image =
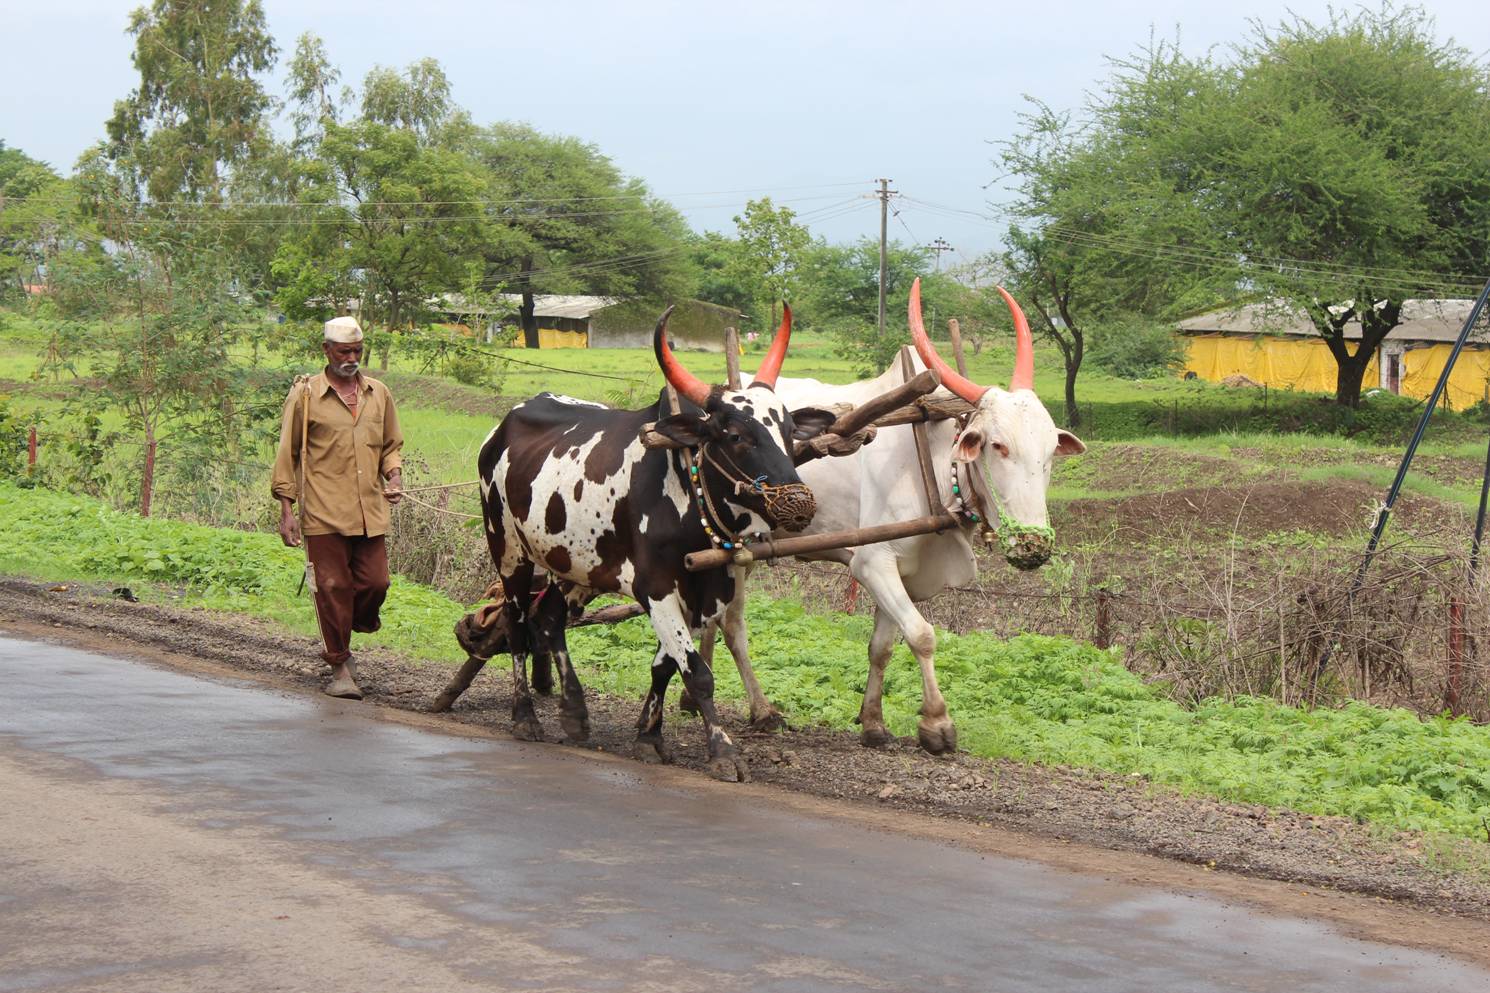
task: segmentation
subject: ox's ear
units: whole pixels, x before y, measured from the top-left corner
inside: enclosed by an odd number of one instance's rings
[[[836,415],[829,411],[813,407],[807,407],[792,411],[791,415],[794,427],[792,436],[794,440],[803,441],[812,439],[823,433],[836,419]]]
[[[717,436],[718,432],[710,417],[702,413],[681,413],[659,420],[652,429],[674,442],[686,447],[694,447]]]
[[[1086,446],[1079,438],[1069,432],[1062,430],[1058,432],[1058,443],[1055,450],[1055,454],[1065,456],[1083,454],[1086,450]]]

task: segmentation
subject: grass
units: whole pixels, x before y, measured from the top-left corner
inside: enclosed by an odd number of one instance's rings
[[[1352,818],[1393,829],[1413,829],[1476,838],[1490,812],[1490,729],[1455,719],[1420,720],[1408,712],[1353,703],[1338,710],[1306,710],[1256,698],[1208,701],[1193,710],[1181,707],[1125,669],[1118,654],[1069,640],[1027,635],[1005,642],[981,633],[939,634],[938,659],[944,690],[959,725],[962,746],[973,754],[1134,774],[1187,792]],[[7,541],[0,551],[0,572],[50,581],[92,581],[131,586],[158,599],[176,590],[182,603],[263,618],[305,636],[313,633],[311,610],[295,593],[302,557],[269,534],[224,530],[121,513],[85,498],[0,484],[0,513],[7,522]],[[756,598],[751,601],[752,649],[766,694],[799,721],[850,730],[863,688],[868,619],[811,613],[799,601]],[[415,660],[452,663],[462,658],[449,629],[467,606],[396,576],[380,632],[369,640]],[[569,644],[591,688],[640,698],[656,644],[647,623],[638,621],[573,631]],[[898,734],[914,733],[920,694],[919,672],[902,647],[888,668],[885,697],[886,720]],[[727,665],[716,670],[721,698],[742,699],[737,676]]]

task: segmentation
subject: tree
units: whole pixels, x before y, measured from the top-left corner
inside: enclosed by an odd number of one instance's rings
[[[1081,423],[1076,386],[1092,325],[1120,317],[1163,318],[1216,299],[1216,286],[1234,285],[1235,273],[1190,265],[1196,257],[1224,258],[1225,233],[1215,227],[1208,195],[1209,176],[1176,148],[1198,118],[1215,106],[1221,83],[1209,61],[1187,59],[1172,45],[1156,44],[1117,64],[1113,75],[1088,107],[1088,118],[1078,121],[1034,100],[1021,133],[1002,145],[1001,163],[1016,180],[1012,223],[1002,258],[1014,295],[1030,304],[1032,330],[1056,345],[1063,358],[1065,422],[1072,429]]]
[[[129,31],[135,38],[133,61],[140,74],[139,87],[117,103],[107,126],[108,140],[82,157],[76,179],[83,211],[110,245],[105,259],[70,258],[58,264],[68,286],[58,297],[99,318],[98,331],[85,339],[107,381],[105,396],[122,412],[141,440],[140,511],[148,516],[152,504],[158,447],[166,423],[175,423],[187,435],[212,437],[220,445],[198,453],[219,465],[229,461],[241,435],[255,423],[250,381],[237,373],[229,345],[242,314],[244,280],[223,207],[230,186],[272,145],[266,115],[273,103],[258,79],[272,68],[276,54],[258,0],[156,0],[132,13]]]
[[[1044,331],[1067,340],[1068,417],[1074,413],[1076,340],[1070,332],[1111,311],[1124,320],[1168,318],[1225,300],[1271,299],[1309,314],[1338,364],[1336,400],[1350,407],[1359,401],[1363,372],[1409,298],[1464,293],[1466,281],[1454,274],[1479,272],[1490,247],[1490,162],[1481,152],[1490,136],[1490,74],[1461,47],[1435,39],[1431,19],[1419,8],[1335,13],[1321,26],[1297,17],[1274,28],[1255,25],[1253,38],[1226,62],[1185,58],[1172,44],[1151,45],[1132,59],[1118,62],[1080,126],[1039,107],[1025,133],[1005,146],[1003,162],[1017,178],[1016,227],[1006,261],[1027,288],[1044,288]],[[1355,319],[1364,335],[1353,348],[1343,331]]]
[[[511,291],[521,295],[520,316],[526,347],[538,347],[534,297],[540,293],[580,293],[673,300],[692,291],[696,277],[688,261],[688,228],[673,208],[651,196],[641,180],[625,177],[597,148],[576,138],[541,134],[524,124],[498,123],[472,132],[466,147],[483,168],[491,201],[485,211],[493,232],[486,248],[486,288]]]
[[[314,35],[301,37],[290,77],[301,158],[298,192],[304,206],[293,234],[279,247],[272,265],[278,302],[291,316],[323,318],[358,300],[360,320],[370,332],[370,341],[379,346],[381,367],[386,369],[394,336],[424,322],[431,298],[462,289],[482,266],[492,229],[482,209],[491,192],[481,164],[457,146],[465,132],[464,115],[449,101],[449,84],[437,63],[426,58],[402,72],[375,66],[364,80],[359,117],[338,123],[339,108],[350,101],[331,95],[338,76]]]
[[[71,186],[45,163],[31,158],[18,149],[8,148],[0,139],[0,300],[24,295],[26,285],[44,282],[49,263],[70,241]]]
[[[849,245],[833,245],[819,241],[806,253],[799,273],[804,288],[800,295],[803,318],[814,327],[828,331],[837,341],[838,355],[856,362],[860,375],[877,375],[894,359],[901,346],[910,342],[906,322],[892,318],[887,321],[884,337],[878,333],[879,245],[875,239],[863,238]],[[890,314],[903,313],[914,278],[927,275],[928,265],[925,251],[892,241],[887,247],[886,294]]]
[[[1490,140],[1490,72],[1464,48],[1435,39],[1433,20],[1420,8],[1385,6],[1378,11],[1334,12],[1322,26],[1297,17],[1272,29],[1259,25],[1227,78],[1231,88],[1226,114],[1196,127],[1210,153],[1204,161],[1214,175],[1218,220],[1226,223],[1249,264],[1245,276],[1251,287],[1307,311],[1338,364],[1336,402],[1356,406],[1366,366],[1399,318],[1405,299],[1456,293],[1455,274],[1480,274],[1490,250],[1490,163],[1483,152]],[[1344,335],[1344,324],[1359,320],[1363,335],[1353,351]]]
[[[129,31],[136,39],[133,61],[140,74],[140,86],[117,104],[107,126],[109,159],[139,168],[143,193],[162,201],[181,197],[221,201],[227,171],[251,158],[270,138],[265,118],[273,103],[257,78],[271,69],[277,54],[258,0],[155,0],[149,8],[139,7],[131,14]]]
[[[775,207],[769,197],[747,202],[744,212],[733,218],[738,230],[738,250],[734,253],[730,275],[738,284],[748,288],[754,305],[751,309],[757,318],[766,318],[766,328],[775,328],[778,302],[792,300],[799,283],[798,274],[812,245],[812,238],[807,229],[795,221],[795,212],[787,207]]]

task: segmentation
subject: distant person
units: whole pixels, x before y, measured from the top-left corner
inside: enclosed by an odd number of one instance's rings
[[[389,506],[401,500],[401,433],[393,400],[387,386],[360,373],[363,334],[355,318],[340,317],[325,323],[322,348],[328,364],[321,373],[297,380],[285,402],[280,439],[272,476],[272,492],[282,505],[278,532],[287,546],[299,547],[304,540],[308,563],[306,571],[325,648],[322,656],[331,668],[331,681],[324,692],[337,698],[362,699],[349,646],[352,632],[370,633],[380,629],[379,611],[390,583],[385,537],[390,525]]]

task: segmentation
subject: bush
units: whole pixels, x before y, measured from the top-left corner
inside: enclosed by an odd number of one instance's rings
[[[491,379],[493,360],[479,355],[467,352],[458,354],[448,360],[446,364],[446,373],[460,383],[469,386],[477,386],[486,385]]]
[[[1087,355],[1092,364],[1115,376],[1127,379],[1150,379],[1170,375],[1182,366],[1185,358],[1185,345],[1171,327],[1161,324],[1122,322],[1093,327],[1088,340]]]

